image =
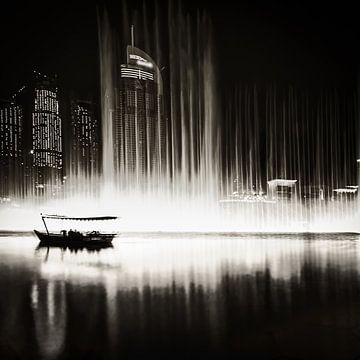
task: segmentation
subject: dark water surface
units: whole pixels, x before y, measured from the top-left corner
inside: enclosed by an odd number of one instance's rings
[[[91,359],[95,358],[114,359],[352,359],[360,359],[360,236],[352,234],[241,235],[235,234],[124,234],[114,240],[114,247],[97,251],[50,248],[38,248],[38,242],[33,235],[4,233],[0,237],[0,359]]]

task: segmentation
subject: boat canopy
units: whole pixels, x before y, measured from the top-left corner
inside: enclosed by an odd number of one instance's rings
[[[69,220],[82,221],[93,221],[110,220],[114,220],[118,218],[119,217],[113,216],[108,216],[88,217],[71,217],[60,215],[54,215],[40,214],[42,218],[51,219]]]

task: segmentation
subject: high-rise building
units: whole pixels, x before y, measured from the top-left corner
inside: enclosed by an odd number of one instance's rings
[[[47,187],[53,192],[60,187],[62,180],[63,157],[62,142],[62,123],[59,111],[59,96],[56,78],[50,77],[34,71],[30,79],[13,97],[13,102],[22,109],[23,119],[23,155],[25,170],[25,185],[29,192],[34,191],[42,193]]]
[[[132,44],[127,47],[127,63],[122,65],[120,69],[120,83],[116,93],[114,118],[113,123],[113,133],[115,149],[115,167],[120,173],[134,176],[139,182],[149,174],[159,173],[164,169],[165,163],[164,159],[165,155],[164,119],[163,100],[163,87],[161,74],[158,67],[149,55]]]
[[[92,175],[97,173],[99,169],[99,123],[97,119],[95,105],[92,101],[76,100],[71,100],[71,129],[72,133],[71,142],[70,155],[71,173],[76,175],[80,174],[87,175]]]
[[[20,183],[22,178],[23,162],[22,156],[23,148],[22,134],[23,126],[23,112],[21,107],[10,101],[1,101],[0,108],[0,197],[6,197],[21,194],[21,188]]]

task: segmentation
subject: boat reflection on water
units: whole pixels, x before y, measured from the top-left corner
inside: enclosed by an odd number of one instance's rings
[[[42,249],[45,249],[49,251],[52,248],[56,248],[64,250],[62,251],[68,250],[71,252],[87,251],[88,252],[98,252],[102,250],[102,249],[113,248],[113,244],[99,244],[101,245],[95,244],[65,244],[67,245],[61,244],[50,244],[47,242],[43,242],[41,240],[36,248],[36,252]]]

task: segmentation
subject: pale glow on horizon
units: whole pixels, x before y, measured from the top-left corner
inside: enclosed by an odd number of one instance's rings
[[[360,232],[358,201],[330,202],[324,205],[319,202],[307,208],[300,203],[258,203],[242,204],[237,207],[227,208],[221,203],[215,199],[204,198],[200,196],[191,198],[180,195],[171,197],[166,194],[161,197],[157,194],[117,194],[109,188],[109,191],[105,192],[99,197],[76,196],[69,199],[48,201],[41,204],[36,204],[29,202],[20,203],[16,206],[4,205],[0,208],[0,230],[19,231],[45,230],[39,213],[79,217],[104,216],[116,216],[120,218],[114,221],[90,222],[77,222],[69,223],[62,221],[48,220],[49,230],[59,231],[70,227],[85,231],[99,230],[119,233],[128,232],[254,232],[294,233],[299,232]],[[343,212],[347,209],[348,216]]]

